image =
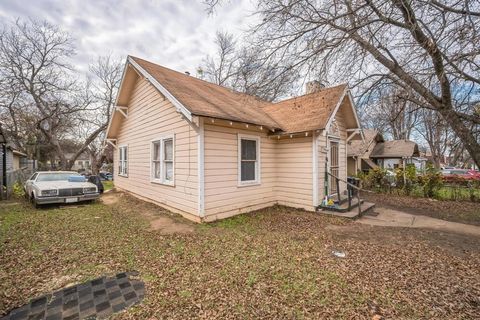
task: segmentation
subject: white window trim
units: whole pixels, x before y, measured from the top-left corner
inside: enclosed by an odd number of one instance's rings
[[[129,151],[129,149],[128,144],[122,144],[124,145],[119,145],[117,150],[118,154],[122,148],[126,148],[127,159],[126,168],[127,173],[125,174],[120,172],[120,170],[119,169],[118,176],[123,177],[128,177],[129,168],[128,170],[130,158]],[[120,165],[120,157],[119,155],[118,164],[118,168]]]
[[[261,138],[260,136],[240,134],[238,134],[238,139],[237,143],[238,155],[237,163],[238,169],[238,182],[237,186],[240,187],[259,185],[261,184],[261,154],[260,150]],[[256,153],[257,157],[255,169],[255,180],[245,181],[241,181],[241,139],[250,140],[256,140]]]
[[[168,134],[162,135],[150,141],[150,160],[149,158],[150,166],[150,182],[153,183],[171,186],[175,186],[175,134],[171,133],[173,134]],[[164,179],[164,141],[172,138],[172,149],[173,157],[172,161],[173,169],[172,180],[168,180]],[[161,156],[160,161],[160,178],[154,178],[153,155],[153,149],[154,151],[153,142],[160,142],[160,152]]]

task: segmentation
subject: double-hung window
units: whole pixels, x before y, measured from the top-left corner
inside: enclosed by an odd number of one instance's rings
[[[118,148],[119,152],[119,162],[118,166],[119,166],[118,174],[121,176],[127,176],[128,174],[128,168],[127,170],[128,164],[128,160],[127,158],[128,150],[127,146],[121,146]]]
[[[173,185],[174,183],[174,139],[173,135],[169,135],[152,141],[151,168],[151,181],[164,184]]]
[[[243,185],[256,184],[260,183],[260,138],[255,136],[249,136],[239,135],[238,139],[239,157],[238,155],[239,179],[239,185]]]

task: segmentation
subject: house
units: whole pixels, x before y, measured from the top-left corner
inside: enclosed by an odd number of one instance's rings
[[[91,158],[88,154],[84,152],[75,160],[71,168],[72,170],[79,171],[90,170],[91,168],[91,162],[92,164]],[[69,161],[73,158],[74,154],[75,153],[66,153],[65,155],[68,161]]]
[[[23,170],[27,168],[28,168],[28,159],[27,154],[24,153],[20,151],[14,149],[12,150],[13,166],[13,170]]]
[[[353,136],[348,142],[347,146],[348,166],[348,175],[355,175],[359,172],[367,172],[372,169],[378,168],[387,169],[394,169],[409,164],[414,164],[418,171],[424,171],[428,159],[420,156],[418,146],[415,142],[407,140],[397,140],[385,141],[383,137],[377,130],[371,129],[363,129],[363,134],[364,138],[362,140],[360,134]]]
[[[141,59],[128,56],[116,102],[116,106],[108,127],[106,141],[114,146],[114,175],[116,187],[138,197],[155,203],[195,221],[211,221],[278,204],[315,211],[325,195],[345,191],[347,185],[341,181],[338,189],[328,172],[346,181],[347,171],[346,142],[349,135],[361,129],[347,84],[328,88],[320,88],[316,85],[309,86],[313,92],[276,103],[271,103],[189,76]]]
[[[15,182],[22,182],[26,179],[26,175],[30,174],[29,165],[26,154],[16,149],[14,143],[9,143],[0,126],[0,199],[4,199],[8,198],[12,191],[13,186]]]
[[[384,142],[384,138],[377,130],[371,129],[363,129],[363,140],[361,134],[356,134],[352,136],[347,145],[347,167],[348,175],[351,176],[355,175],[359,172],[365,172],[378,167],[378,166],[370,157],[373,150],[378,143]]]
[[[91,157],[85,152],[81,154],[75,159],[75,160],[72,165],[71,170],[77,171],[81,171],[90,170],[91,168],[91,162],[92,164]],[[71,152],[67,152],[69,153],[65,153],[65,156],[66,160],[70,162],[73,157],[74,157],[75,153]],[[55,166],[61,167],[61,162],[62,161],[57,158],[55,161]]]
[[[394,169],[399,167],[403,167],[407,164],[421,163],[419,151],[418,146],[415,142],[407,140],[392,140],[381,142],[376,144],[371,153],[370,156],[378,166],[384,169]]]

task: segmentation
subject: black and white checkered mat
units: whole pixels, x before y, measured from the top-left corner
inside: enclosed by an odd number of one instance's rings
[[[145,290],[144,283],[136,279],[137,273],[133,272],[131,273],[120,273],[113,277],[103,277],[84,283],[66,288],[33,300],[28,304],[16,309],[11,310],[9,314],[2,318],[0,320],[24,320],[39,319],[54,320],[87,319],[98,319],[105,318],[112,314],[120,311],[140,302],[144,298]]]

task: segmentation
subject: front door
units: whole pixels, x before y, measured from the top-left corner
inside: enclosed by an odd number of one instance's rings
[[[330,161],[330,172],[332,176],[330,176],[329,185],[329,194],[332,195],[338,192],[337,187],[336,179],[333,176],[338,177],[339,175],[339,142],[335,140],[330,140],[330,155],[329,153]]]

